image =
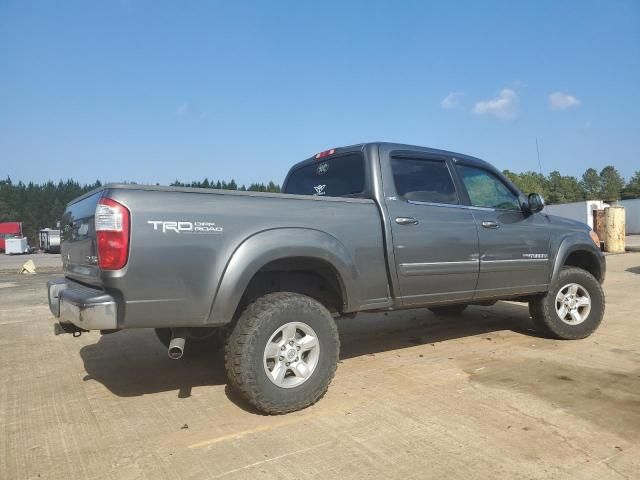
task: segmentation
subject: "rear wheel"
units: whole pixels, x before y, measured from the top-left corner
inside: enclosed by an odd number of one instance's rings
[[[219,328],[192,328],[188,330],[188,335],[186,339],[185,351],[185,355],[206,353],[220,350],[224,344],[223,331]],[[172,336],[172,330],[169,328],[156,328],[155,333],[160,342],[168,349]]]
[[[449,316],[455,316],[460,314],[467,308],[467,304],[457,304],[453,305],[449,305],[429,307],[428,309],[433,313],[438,316],[448,317]]]
[[[269,414],[280,414],[302,409],[316,402],[324,395],[335,373],[339,356],[339,339],[336,325],[330,312],[316,300],[298,293],[278,292],[262,296],[244,310],[229,337],[225,349],[225,363],[230,382],[248,402],[262,412]]]
[[[569,267],[562,270],[546,295],[534,298],[529,303],[530,314],[537,328],[544,334],[560,339],[578,339],[585,338],[593,333],[601,323],[604,314],[605,304],[604,293],[600,284],[596,278],[588,272],[579,268]]]

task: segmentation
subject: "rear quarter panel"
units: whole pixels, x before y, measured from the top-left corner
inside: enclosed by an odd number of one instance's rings
[[[129,260],[125,268],[116,272],[102,272],[103,284],[120,300],[119,327],[199,326],[210,323],[224,323],[230,318],[214,318],[210,315],[214,298],[228,263],[241,244],[260,232],[283,228],[311,229],[324,232],[340,242],[351,260],[355,279],[364,282],[357,302],[365,303],[387,296],[387,279],[380,218],[374,202],[370,200],[317,198],[292,195],[268,195],[194,191],[144,190],[114,188],[105,194],[126,206],[131,211],[131,234]],[[200,233],[166,230],[158,222],[209,222],[219,228],[218,232]],[[253,252],[260,255],[260,245]]]

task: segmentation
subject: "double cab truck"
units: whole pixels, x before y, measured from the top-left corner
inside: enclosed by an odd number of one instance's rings
[[[133,328],[153,328],[172,359],[224,345],[225,363],[230,385],[260,411],[274,415],[309,407],[325,393],[337,368],[340,342],[335,320],[366,312],[427,308],[437,315],[458,315],[471,304],[489,305],[503,299],[527,302],[534,324],[546,335],[561,339],[583,339],[601,324],[605,303],[601,285],[605,276],[605,262],[597,235],[585,224],[545,214],[540,194],[525,195],[496,169],[480,159],[452,152],[392,143],[369,143],[324,151],[291,167],[280,194],[121,184],[107,184],[72,201],[61,218],[63,277],[48,282],[48,294],[57,334],[98,330],[105,334]]]

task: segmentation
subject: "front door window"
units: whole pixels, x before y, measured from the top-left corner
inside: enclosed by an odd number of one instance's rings
[[[472,205],[478,207],[482,207],[506,210],[522,210],[517,196],[498,178],[489,171],[478,168],[465,165],[458,165],[457,168],[468,193]]]

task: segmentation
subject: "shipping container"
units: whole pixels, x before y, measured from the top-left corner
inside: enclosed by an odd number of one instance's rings
[[[8,255],[22,254],[29,253],[28,241],[26,237],[15,237],[5,239],[5,254]]]

